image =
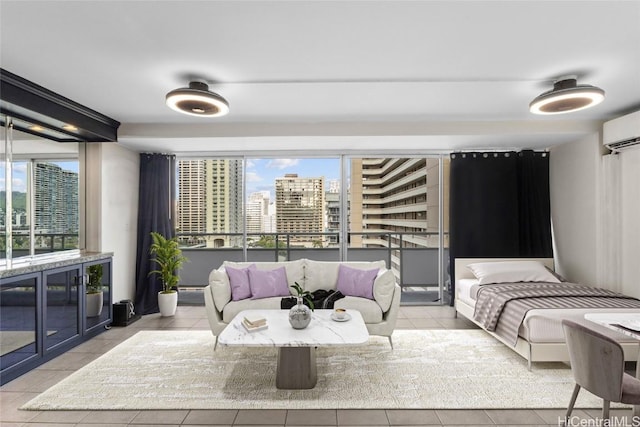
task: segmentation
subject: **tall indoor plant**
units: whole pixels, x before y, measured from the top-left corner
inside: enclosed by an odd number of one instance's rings
[[[102,282],[103,272],[103,264],[96,264],[88,267],[87,270],[88,280],[86,288],[86,301],[85,308],[87,317],[95,317],[101,314],[103,306],[103,286]]]
[[[149,274],[158,274],[163,285],[163,289],[158,294],[158,300],[160,312],[162,316],[173,316],[176,310],[178,297],[177,288],[179,277],[176,273],[187,259],[183,256],[176,238],[167,239],[162,234],[155,232],[150,232],[153,242],[150,247],[151,260],[156,263],[157,269],[150,272]]]

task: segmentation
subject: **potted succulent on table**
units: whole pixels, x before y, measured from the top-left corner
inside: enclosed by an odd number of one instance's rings
[[[150,272],[149,274],[158,274],[163,285],[163,289],[158,294],[158,302],[161,316],[173,316],[176,310],[178,298],[177,288],[179,277],[176,273],[187,259],[183,256],[176,238],[167,239],[162,234],[155,232],[151,232],[153,242],[150,247],[150,254],[154,256],[151,260],[157,264],[158,269]]]
[[[289,314],[289,322],[294,329],[303,329],[307,327],[311,320],[311,311],[314,310],[314,306],[310,292],[305,290],[295,281],[294,285],[290,287],[295,291],[295,295],[297,299],[297,304],[290,309]],[[309,307],[304,304],[304,300],[308,303]]]
[[[96,317],[101,314],[103,306],[103,286],[102,282],[103,272],[103,264],[95,264],[97,265],[92,265],[87,268],[88,280],[86,288],[86,299],[85,308],[87,317]]]

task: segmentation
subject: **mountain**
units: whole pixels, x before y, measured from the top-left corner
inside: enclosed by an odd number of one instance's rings
[[[16,191],[12,192],[12,196],[13,194],[12,201],[13,209],[20,211],[26,211],[26,200],[27,194],[22,192],[15,192]],[[5,197],[6,191],[0,191],[0,210],[4,210],[5,206]]]

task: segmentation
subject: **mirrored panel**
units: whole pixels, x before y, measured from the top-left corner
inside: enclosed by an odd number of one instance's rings
[[[55,252],[79,249],[81,200],[79,195],[80,177],[79,147],[77,143],[58,143],[14,130],[8,130],[2,127],[3,138],[11,138],[10,142],[3,141],[2,145],[4,150],[0,164],[0,240],[0,264],[5,264],[8,258],[12,260]],[[6,248],[9,240],[12,244],[10,255]]]
[[[0,370],[3,370],[37,354],[37,337],[36,333],[37,321],[36,315],[37,299],[37,275],[26,276],[16,277],[18,278],[2,279],[0,286]]]
[[[79,267],[73,267],[61,271],[44,273],[45,298],[46,304],[44,316],[44,323],[47,334],[45,338],[45,349],[50,349],[70,338],[77,336],[80,332],[79,319],[79,291],[81,287],[79,283],[82,272]]]
[[[102,323],[110,318],[109,307],[111,299],[111,263],[108,261],[96,263],[85,267],[86,286],[85,299],[85,329],[88,330]]]

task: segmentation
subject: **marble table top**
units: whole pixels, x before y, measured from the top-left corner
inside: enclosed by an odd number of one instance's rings
[[[368,331],[360,313],[355,310],[346,310],[352,319],[344,322],[333,321],[330,317],[333,310],[316,309],[312,314],[312,320],[306,328],[298,330],[291,327],[288,320],[289,310],[246,310],[239,313],[223,331],[218,337],[218,344],[222,346],[288,347],[342,346],[363,344],[367,342],[369,338]],[[241,323],[245,316],[266,318],[268,327],[267,329],[248,332]]]
[[[635,313],[607,312],[609,313],[588,313],[584,315],[584,318],[589,321],[599,324],[629,337],[640,340],[640,313]]]

